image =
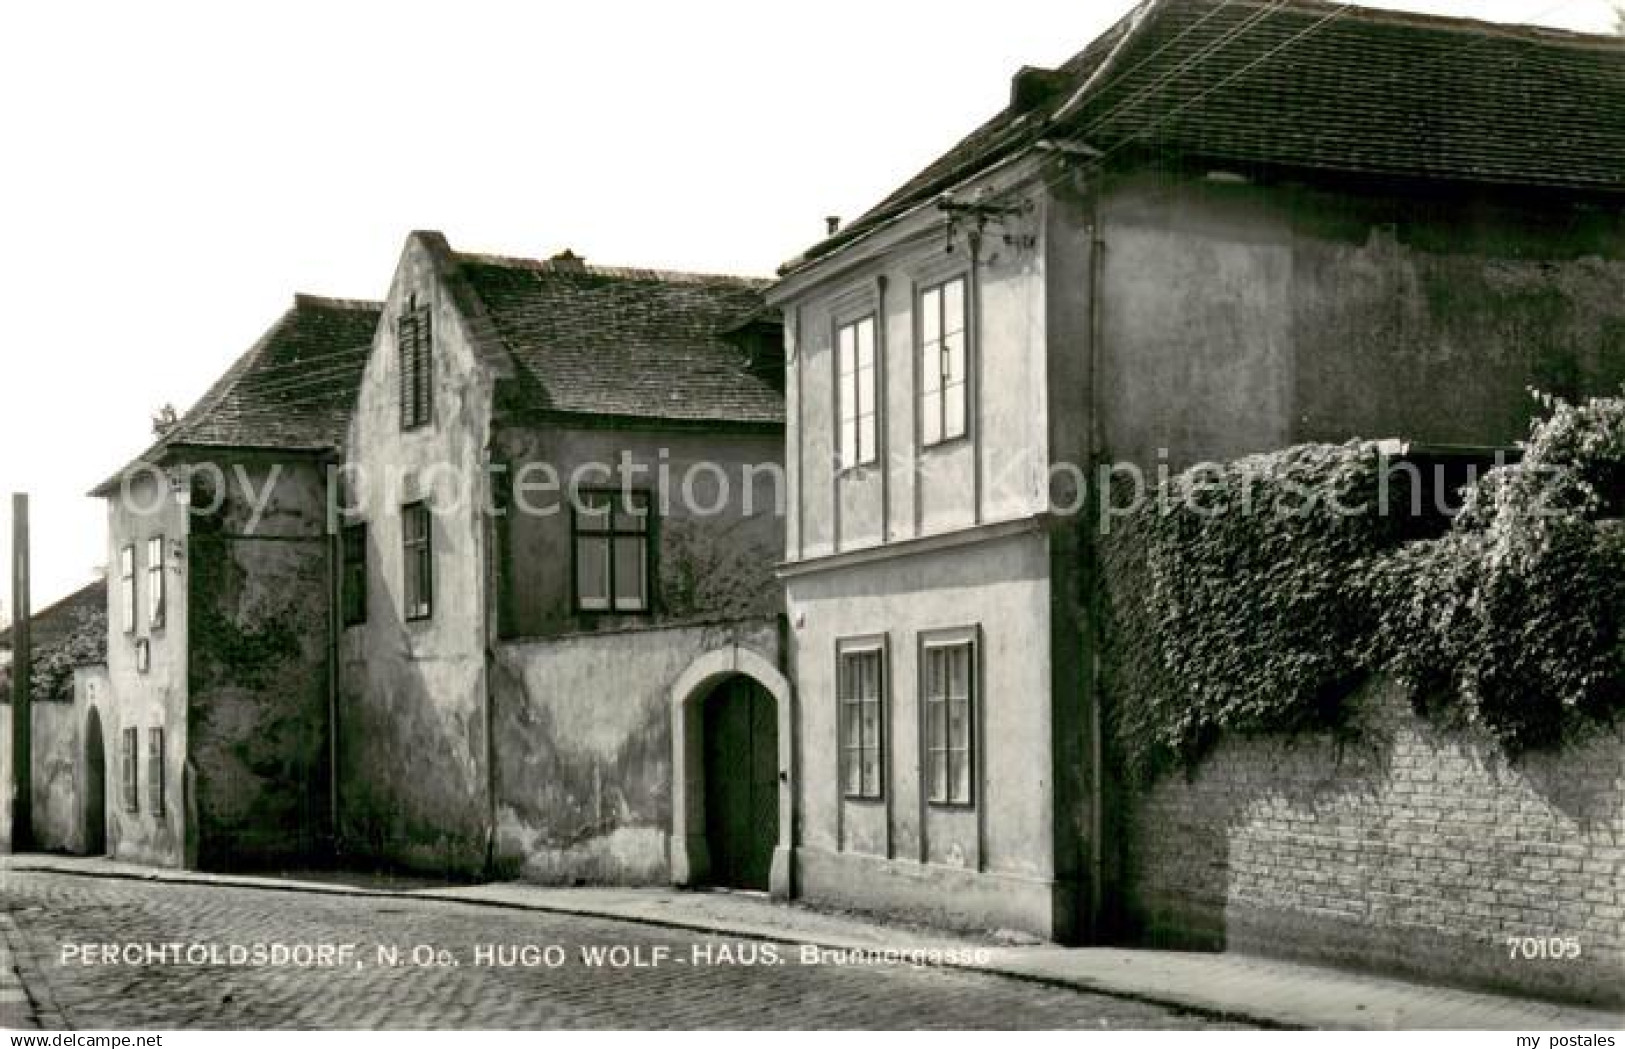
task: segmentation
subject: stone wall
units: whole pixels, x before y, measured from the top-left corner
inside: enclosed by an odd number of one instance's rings
[[[1510,761],[1483,731],[1444,728],[1417,717],[1398,686],[1379,679],[1359,695],[1355,732],[1343,737],[1227,739],[1190,774],[1168,773],[1129,807],[1125,879],[1144,932],[1153,943],[1221,947],[1604,1004],[1625,1003],[1625,729],[1569,749]],[[1540,957],[1553,938],[1578,942],[1579,958]]]
[[[778,666],[778,628],[773,617],[503,643],[497,647],[491,678],[496,798],[496,855],[500,873],[548,883],[657,884],[668,882],[673,796],[671,689],[683,672],[702,654],[736,644],[752,649]]]

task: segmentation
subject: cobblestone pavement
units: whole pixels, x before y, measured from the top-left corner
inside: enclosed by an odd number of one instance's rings
[[[1043,1028],[1185,1028],[1225,1026],[1205,1017],[1142,1003],[978,973],[893,965],[804,965],[797,947],[691,934],[606,920],[404,899],[374,899],[8,871],[0,890],[0,901],[15,923],[10,938],[32,998],[51,1003],[50,1015],[75,1028]],[[194,964],[64,964],[64,946],[201,944],[222,952],[258,944],[356,946],[357,960],[327,968],[231,964],[225,959]],[[560,966],[480,964],[480,949],[557,948]],[[620,964],[590,965],[589,951],[621,948]],[[397,949],[399,966],[380,959],[379,948]]]

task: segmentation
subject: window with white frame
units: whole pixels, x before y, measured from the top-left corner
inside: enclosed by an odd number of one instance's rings
[[[651,511],[648,492],[614,490],[584,490],[579,492],[572,509],[573,539],[576,585],[576,605],[579,611],[641,613],[651,610],[650,564],[652,544]]]
[[[121,625],[124,633],[134,633],[136,629],[137,604],[136,600],[135,545],[126,545],[120,549],[118,561],[119,567],[119,594]]]
[[[969,411],[966,281],[964,277],[957,277],[926,288],[920,295],[919,308],[921,415],[921,441],[927,446],[966,436]]]
[[[843,791],[847,797],[873,799],[883,795],[885,682],[883,649],[878,641],[850,643],[839,650],[837,691],[842,737],[842,769]]]
[[[961,635],[950,640],[928,641],[923,648],[924,681],[923,686],[927,798],[932,804],[969,805],[974,803],[973,785],[975,760],[976,646],[973,638]]]
[[[150,538],[147,543],[146,563],[148,624],[150,628],[156,630],[164,626],[166,614],[165,562],[164,551],[164,540],[162,536]]]
[[[838,327],[836,337],[837,374],[838,454],[842,469],[874,463],[877,459],[879,429],[875,316],[871,314]]]

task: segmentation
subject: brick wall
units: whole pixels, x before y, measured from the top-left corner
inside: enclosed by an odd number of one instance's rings
[[[1401,688],[1379,679],[1357,697],[1356,732],[1340,740],[1329,737],[1227,739],[1193,773],[1168,773],[1128,808],[1125,882],[1137,917],[1151,941],[1263,953],[1602,1004],[1625,1004],[1625,728],[1572,749],[1510,761],[1482,730],[1441,728],[1412,714]],[[1508,957],[1510,937],[1575,937],[1579,959]]]

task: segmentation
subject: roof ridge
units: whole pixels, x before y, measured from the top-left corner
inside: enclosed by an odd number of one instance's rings
[[[294,297],[294,308],[310,307],[381,312],[384,305],[382,301],[334,297],[304,292],[295,292]]]
[[[772,279],[732,274],[708,273],[643,267],[611,266],[574,262],[557,262],[551,259],[539,259],[480,252],[455,251],[457,261],[547,273],[568,274],[581,273],[617,279],[683,284],[725,284],[754,290],[767,287]]]
[[[1579,43],[1601,45],[1616,49],[1625,48],[1625,36],[1605,33],[1594,33],[1523,22],[1504,22],[1459,15],[1450,15],[1396,8],[1383,8],[1337,0],[1285,0],[1282,8],[1307,10],[1325,13],[1336,8],[1347,8],[1346,16],[1371,22],[1387,22],[1477,34],[1486,34],[1541,43]],[[1240,0],[1251,6],[1264,6],[1273,0]]]

